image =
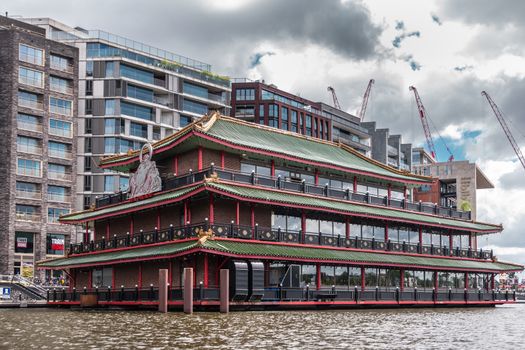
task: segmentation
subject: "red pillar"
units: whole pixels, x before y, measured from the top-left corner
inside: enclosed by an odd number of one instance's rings
[[[453,237],[450,233],[449,238],[449,245],[450,255],[453,255]]]
[[[115,266],[113,266],[112,273],[112,278],[111,287],[114,291],[116,287],[115,284],[115,274],[116,276]]]
[[[225,152],[223,151],[220,152],[220,156],[221,168],[224,169],[225,167]]]
[[[110,238],[110,223],[109,218],[106,224],[106,232],[105,237],[106,235],[106,240],[109,240]]]
[[[422,227],[423,226],[419,225],[419,242],[422,247],[423,244],[423,240]]]
[[[161,228],[161,222],[160,211],[157,207],[156,214],[156,226],[159,231]]]
[[[388,222],[385,222],[385,231],[384,238],[385,242],[388,242],[389,237],[389,233],[388,231],[389,227],[388,226]]]
[[[203,149],[202,147],[198,147],[198,171],[201,171],[203,168]]]
[[[473,236],[471,232],[469,235],[469,246],[472,250],[473,248]]]
[[[495,288],[495,276],[494,272],[491,276],[491,289],[494,290]]]
[[[168,265],[168,278],[169,288],[168,288],[169,290],[172,286],[173,268],[173,264],[172,260],[169,260]]]
[[[139,262],[138,271],[138,278],[137,285],[140,290],[142,287],[142,262]]]
[[[357,191],[357,178],[358,177],[354,176],[353,181],[353,192],[356,193]]]
[[[209,223],[212,224],[214,223],[214,198],[213,193],[210,193],[209,196]]]
[[[133,236],[134,232],[134,221],[133,214],[131,214],[130,217],[130,235]]]
[[[365,289],[365,282],[366,284],[365,275],[365,268],[363,267],[361,267],[361,290],[364,291]]]
[[[404,273],[405,271],[402,267],[400,270],[400,291],[403,291],[404,289]]]
[[[256,228],[255,227],[255,216],[254,205],[251,205],[250,208],[251,225],[252,229]]]
[[[89,221],[87,221],[86,224],[86,228],[84,236],[84,242],[89,242]]]
[[[173,171],[176,177],[178,174],[178,155],[175,155],[174,159],[173,170]]]
[[[315,169],[315,175],[314,179],[316,187],[318,184],[319,186],[319,173],[318,169]]]
[[[301,214],[301,226],[302,238],[302,242],[305,242],[306,240],[306,215],[304,211],[304,209]]]
[[[94,288],[93,287],[92,276],[92,272],[93,272],[91,268],[88,273],[88,284],[87,288],[90,289]]]
[[[187,225],[185,224],[189,221],[188,218],[188,202],[186,201],[184,201],[183,206],[183,221],[184,219],[183,225]]]
[[[204,275],[203,279],[204,277],[203,285],[204,283],[204,288],[208,288],[209,282],[209,261],[208,254],[206,253],[204,253]]]
[[[319,290],[320,290],[321,286],[321,267],[319,263],[317,263],[316,268],[316,289]]]
[[[350,237],[350,219],[347,215],[345,222],[345,235],[348,240]]]
[[[388,205],[390,205],[391,195],[391,189],[392,185],[389,183],[387,187],[387,201]]]
[[[236,213],[235,224],[238,225],[240,224],[240,201],[236,201]]]
[[[437,293],[439,286],[438,273],[436,270],[434,273],[434,287]]]
[[[275,175],[275,163],[273,159],[271,161],[271,176],[274,177]]]
[[[465,272],[464,276],[465,282],[465,289],[469,289],[469,279],[468,281],[469,276],[468,272]]]

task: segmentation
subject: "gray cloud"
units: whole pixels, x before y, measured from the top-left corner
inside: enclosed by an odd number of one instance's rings
[[[502,188],[509,190],[521,190],[525,189],[525,170],[520,164],[517,169],[500,177],[499,181]]]
[[[463,66],[458,66],[454,67],[454,70],[458,72],[470,71],[474,68],[473,67],[472,65],[461,65]]]
[[[250,64],[250,68],[253,68],[257,66],[261,63],[262,58],[266,56],[272,56],[276,54],[273,52],[268,51],[266,52],[258,52],[251,56],[250,59],[251,60]]]

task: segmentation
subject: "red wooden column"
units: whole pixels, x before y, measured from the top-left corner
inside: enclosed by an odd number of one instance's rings
[[[316,186],[319,185],[319,173],[318,169],[315,169],[314,179],[314,183]]]
[[[173,171],[175,176],[179,175],[178,174],[178,159],[179,161],[178,155],[175,155],[173,162],[174,162],[173,165]]]
[[[321,267],[319,263],[317,263],[316,266],[316,289],[319,290],[320,290],[321,286]]]
[[[357,191],[357,176],[354,176],[353,181],[353,192],[356,193]]]
[[[388,228],[389,230],[388,223],[389,222],[385,222],[385,232],[384,237],[385,243],[387,243],[389,239],[389,235]]]
[[[345,235],[346,239],[349,239],[350,237],[350,217],[347,216],[345,222]]]
[[[169,283],[168,289],[170,289],[172,285],[173,269],[173,261],[170,259],[168,263],[168,285]]]
[[[400,271],[400,291],[403,291],[404,289],[404,275],[405,269],[401,268]]]
[[[220,153],[220,159],[221,165],[220,165],[223,170],[225,167],[225,153],[226,152],[222,151]]]
[[[115,277],[116,275],[114,266],[113,265],[112,274],[112,278],[111,287],[114,291],[115,289]]]
[[[198,171],[201,171],[203,168],[203,149],[201,145],[199,148],[198,146]]]
[[[387,204],[390,205],[391,195],[391,191],[392,185],[389,183],[387,187]]]
[[[93,272],[91,268],[88,273],[88,284],[87,288],[90,289],[92,289],[93,288],[92,275]]]
[[[236,203],[236,211],[235,224],[238,225],[240,224],[240,201],[237,200]]]
[[[302,210],[301,217],[301,226],[302,238],[301,238],[303,243],[305,243],[306,239],[306,215],[304,211],[305,210]]]
[[[473,235],[471,232],[469,235],[469,247],[473,250],[474,250],[473,243]]]
[[[186,201],[184,201],[183,206],[183,225],[186,225],[189,220],[188,219],[188,202]]]
[[[130,217],[130,235],[133,236],[134,232],[134,221],[133,214],[131,214]]]
[[[255,212],[253,203],[250,207],[250,224],[253,230],[255,227]]]
[[[450,233],[449,238],[449,246],[450,254],[448,255],[453,255],[453,237]]]
[[[495,288],[495,276],[494,272],[491,276],[491,289],[494,290]]]
[[[209,282],[209,258],[207,253],[204,253],[204,288],[208,288]]]
[[[364,291],[365,289],[366,280],[365,277],[365,268],[363,267],[361,267],[361,290]]]
[[[469,273],[467,272],[466,271],[464,275],[465,283],[465,289],[469,289],[469,282],[468,277],[469,279]]]
[[[138,278],[137,285],[139,289],[139,291],[142,287],[142,262],[139,262],[138,271]]]
[[[214,224],[214,197],[213,193],[210,193],[209,196],[209,222],[210,224]]]
[[[86,228],[84,236],[84,242],[89,242],[89,221],[87,221],[86,224]]]
[[[106,240],[109,240],[110,238],[110,221],[109,218],[106,224],[106,232],[105,237],[106,235]]]
[[[419,225],[419,241],[421,248],[423,244],[423,238],[422,227],[423,226]]]
[[[436,293],[437,293],[439,286],[438,273],[436,270],[434,273],[434,287],[436,291]]]
[[[408,198],[407,187],[408,186],[404,186],[403,190],[405,202]]]
[[[160,210],[161,209],[157,208],[156,213],[156,226],[159,231],[161,228],[161,223]]]
[[[274,177],[275,175],[275,162],[272,158],[271,163],[271,176]]]

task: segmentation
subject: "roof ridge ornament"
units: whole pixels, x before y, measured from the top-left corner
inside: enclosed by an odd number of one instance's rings
[[[151,160],[153,155],[153,146],[148,142],[140,149],[139,158],[140,164],[135,173],[132,174],[130,178],[129,185],[130,198],[132,198],[160,191],[162,188],[160,175],[155,162]],[[148,148],[148,153],[144,153],[144,148]]]
[[[202,245],[208,240],[214,240],[215,238],[214,232],[213,232],[211,228],[206,231],[203,230],[205,229],[200,228],[197,234],[198,238],[197,244]]]

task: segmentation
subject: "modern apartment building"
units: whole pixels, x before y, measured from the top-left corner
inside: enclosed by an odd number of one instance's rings
[[[7,17],[0,17],[0,130],[2,134],[0,141],[0,156],[2,160],[0,167],[0,225],[2,229],[0,236],[0,274],[21,274],[27,277],[34,277],[34,265],[36,261],[64,254],[64,249],[71,239],[73,228],[58,224],[58,217],[71,211],[75,190],[74,174],[76,170],[75,118],[78,110],[77,95],[78,48],[46,39],[45,30]]]
[[[248,79],[236,79],[232,85],[232,103],[231,116],[245,120],[325,140],[339,141],[352,147],[364,154],[369,155],[370,151],[370,137],[365,129],[359,126],[359,119],[347,113],[320,102],[311,101],[279,89],[274,84],[267,84],[262,81],[252,81]]]
[[[46,37],[77,47],[80,53],[79,76],[78,150],[77,197],[76,207],[80,209],[87,208],[94,204],[96,198],[122,190],[126,190],[128,186],[128,174],[99,169],[97,165],[101,157],[140,148],[144,143],[160,140],[190,123],[193,118],[202,116],[212,109],[229,115],[230,79],[211,73],[211,65],[103,31],[73,28],[48,18],[33,18],[23,20],[46,29]]]

